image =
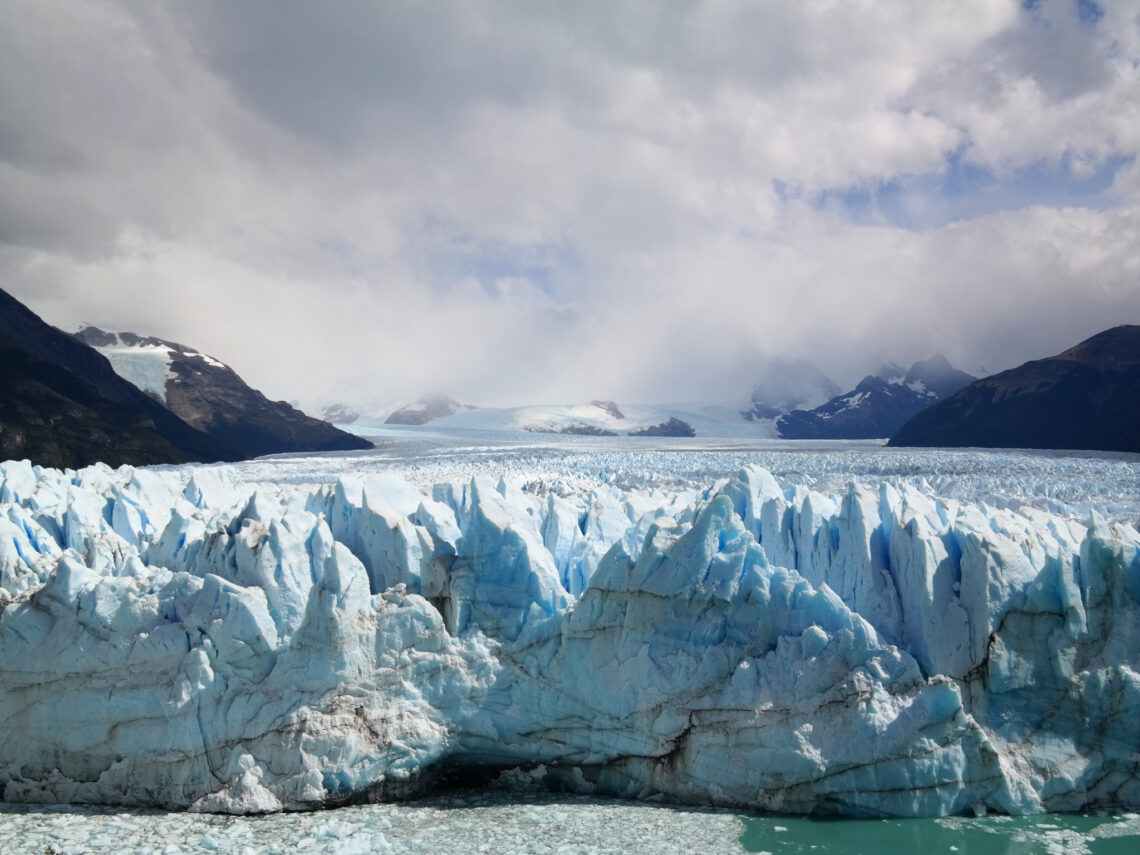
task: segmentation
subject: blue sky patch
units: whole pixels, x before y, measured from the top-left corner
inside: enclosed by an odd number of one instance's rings
[[[1035,205],[1070,206],[1103,209],[1113,203],[1108,193],[1119,170],[1133,161],[1130,157],[1109,158],[1091,174],[1083,177],[1075,175],[1067,159],[1058,164],[1041,161],[1007,173],[1000,173],[967,161],[958,153],[949,158],[945,173],[895,180],[871,186],[827,190],[810,199],[815,208],[834,211],[859,224],[892,226],[918,231],[941,226],[954,221],[1006,210],[1017,210]],[[778,186],[777,191],[785,200],[796,196],[789,188]]]
[[[528,280],[553,299],[561,299],[559,283],[582,269],[581,259],[571,243],[565,241],[557,242],[519,243],[481,238],[433,215],[427,215],[421,219],[417,230],[418,240],[410,241],[418,257],[408,261],[424,268],[431,280],[447,288],[460,279],[476,279],[489,296],[501,296],[495,284],[498,280],[516,278]]]
[[[1099,22],[1104,13],[1100,6],[1093,0],[1071,0],[1076,8],[1077,16],[1082,23],[1092,26]],[[1021,7],[1030,12],[1035,12],[1042,6],[1042,0],[1022,0]]]
[[[1076,0],[1077,11],[1079,19],[1085,24],[1094,25],[1105,15],[1100,6],[1092,0]]]

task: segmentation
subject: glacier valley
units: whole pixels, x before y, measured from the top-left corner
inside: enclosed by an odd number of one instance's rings
[[[493,776],[543,789],[798,813],[905,816],[1140,809],[1140,564],[1140,462],[1137,458],[883,449],[867,442],[829,445],[561,440],[503,442],[392,429],[367,453],[260,459],[247,464],[56,471],[14,461],[0,465],[0,781],[4,801],[86,803],[254,813],[415,796],[458,776]]]

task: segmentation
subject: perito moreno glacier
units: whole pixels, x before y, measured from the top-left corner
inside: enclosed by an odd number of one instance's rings
[[[427,485],[393,472],[344,473],[321,484],[266,485],[243,480],[241,466],[59,471],[13,462],[0,465],[0,786],[6,801],[105,803],[250,813],[415,795],[458,769],[501,770],[574,791],[781,811],[899,816],[1140,808],[1140,535],[1132,521],[941,496],[929,485],[868,479],[822,493],[756,466],[710,475],[703,485],[672,481],[622,486],[587,476],[558,488],[479,476]]]

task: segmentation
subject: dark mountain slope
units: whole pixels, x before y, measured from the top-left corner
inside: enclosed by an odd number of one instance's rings
[[[77,374],[59,365],[36,358],[27,351],[0,343],[0,459],[29,459],[35,464],[60,468],[79,468],[100,460],[114,467],[128,462],[137,465],[187,462],[191,457],[157,431],[152,420],[140,410],[102,397],[93,385]]]
[[[801,439],[871,439],[891,436],[909,419],[925,408],[960,389],[975,378],[955,369],[939,354],[927,360],[917,362],[906,372],[896,366],[887,366],[877,375],[867,376],[851,391],[839,396],[812,410],[793,410],[777,420],[777,428],[782,438]]]
[[[250,386],[232,369],[215,359],[184,345],[152,337],[141,337],[131,333],[109,333],[94,327],[87,327],[76,334],[76,338],[109,354],[125,353],[154,361],[169,374],[162,397],[166,407],[186,422],[249,457],[275,453],[369,449],[373,446],[370,442],[305,414],[283,401],[272,401]]]
[[[110,463],[144,463],[233,460],[241,457],[236,449],[191,427],[159,403],[117,375],[108,360],[91,348],[45,322],[10,295],[0,289],[0,344],[4,370],[4,413],[1,422],[5,457],[24,456],[41,465],[84,465],[101,460]]]
[[[967,446],[1040,448],[1140,452],[1140,326],[1130,325],[1111,328],[1053,357],[1034,361],[978,381],[908,421],[889,442],[893,446]]]

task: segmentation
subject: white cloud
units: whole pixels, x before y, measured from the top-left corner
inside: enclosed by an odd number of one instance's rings
[[[885,358],[906,362],[940,348],[967,369],[998,368],[1058,350],[1103,326],[1140,317],[1136,264],[1138,187],[1133,159],[1140,150],[1137,3],[1104,4],[1100,22],[1082,21],[1070,0],[1043,0],[1032,13],[1013,0],[891,4],[691,2],[285,5],[6,2],[0,9],[0,267],[6,287],[57,324],[86,320],[177,338],[217,354],[274,397],[390,400],[440,388],[477,403],[589,398],[693,398],[747,393],[750,367],[762,352],[807,356],[846,383]],[[937,184],[957,155],[1005,181],[1023,167],[1054,163],[1065,181],[1095,180],[1105,165],[1126,164],[1091,208],[1051,207],[1048,187],[1009,210],[985,210],[948,225]],[[928,230],[909,231],[827,200],[926,181],[900,203]]]

